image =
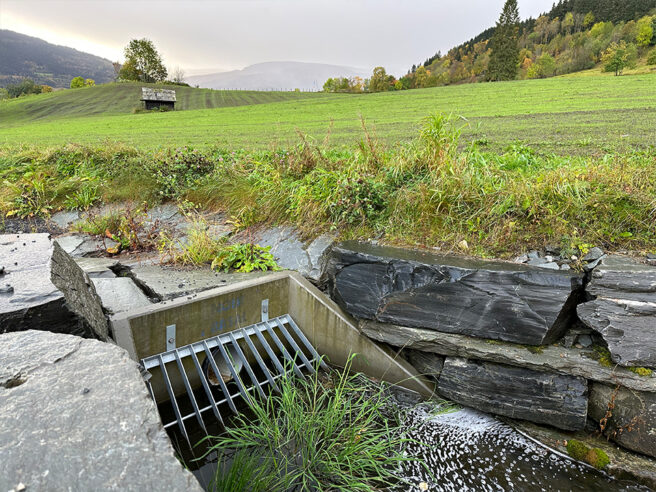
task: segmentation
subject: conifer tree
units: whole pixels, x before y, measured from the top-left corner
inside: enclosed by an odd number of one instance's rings
[[[517,77],[517,73],[519,58],[519,48],[518,44],[519,28],[519,14],[517,0],[507,0],[504,6],[495,30],[491,43],[491,52],[487,75],[487,79],[493,81],[513,80]]]

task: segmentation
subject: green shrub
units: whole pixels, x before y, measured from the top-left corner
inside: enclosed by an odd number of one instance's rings
[[[188,189],[192,187],[199,178],[208,174],[214,169],[214,163],[202,152],[186,147],[173,150],[167,150],[161,158],[152,162],[151,167],[160,188],[160,194],[165,198],[174,198],[182,196]]]
[[[228,271],[233,270],[239,272],[251,272],[255,270],[265,271],[270,270],[280,270],[273,256],[270,252],[271,246],[263,247],[249,243],[244,244],[235,244],[222,246],[213,260],[211,265],[212,269]]]
[[[195,217],[184,242],[174,238],[168,231],[162,231],[159,236],[158,249],[165,260],[175,264],[199,266],[212,263],[215,258],[224,250],[225,238],[218,239],[213,237],[209,234],[206,221],[200,217]]]
[[[649,53],[647,59],[647,64],[650,65],[656,65],[656,48],[653,48]]]

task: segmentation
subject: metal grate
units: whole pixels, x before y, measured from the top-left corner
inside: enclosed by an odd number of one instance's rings
[[[263,322],[144,358],[141,362],[146,372],[159,368],[175,418],[163,424],[165,428],[176,426],[189,443],[189,437],[185,422],[194,417],[202,429],[207,433],[204,415],[210,413],[220,422],[224,423],[219,406],[226,404],[234,414],[238,413],[236,402],[239,397],[248,401],[255,390],[263,399],[267,396],[262,387],[268,385],[278,392],[276,380],[284,374],[286,369],[291,369],[298,377],[305,378],[304,372],[314,373],[316,364],[326,368],[318,353],[288,314]],[[152,378],[147,376],[147,384],[152,397],[159,404],[166,400],[158,402],[152,386]],[[176,397],[172,377],[185,388]],[[200,388],[194,391],[191,381],[200,379]],[[204,362],[200,361],[199,354],[204,354]],[[249,360],[254,361],[254,367],[250,365]],[[260,353],[258,346],[265,352]],[[241,376],[245,370],[246,376]]]

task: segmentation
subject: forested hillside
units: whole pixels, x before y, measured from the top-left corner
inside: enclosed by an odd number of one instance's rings
[[[0,87],[21,82],[25,78],[29,78],[37,84],[43,84],[54,87],[69,87],[72,78],[79,76],[92,79],[99,84],[114,80],[114,70],[111,62],[103,58],[76,50],[72,48],[50,44],[43,40],[7,30],[0,30]]]
[[[519,46],[521,50],[519,59],[518,78],[542,78],[590,69],[604,62],[604,55],[610,56],[613,49],[620,47],[627,62],[627,67],[640,63],[656,67],[656,0],[561,0],[552,10],[536,19],[528,19],[520,23]],[[407,75],[400,79],[403,88],[431,87],[463,82],[474,82],[486,79],[491,49],[491,41],[496,28],[489,28],[471,40],[453,48],[445,55],[438,53],[417,66],[413,66]]]

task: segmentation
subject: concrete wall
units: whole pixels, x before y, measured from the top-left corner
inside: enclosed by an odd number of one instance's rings
[[[237,283],[230,286],[206,291],[195,296],[175,299],[121,314],[110,321],[117,344],[126,349],[135,360],[166,351],[166,326],[176,324],[176,347],[181,346],[247,326],[261,321],[261,303],[264,298],[269,300],[269,318],[289,313],[320,354],[325,355],[332,364],[342,367],[352,353],[358,354],[353,365],[354,370],[361,371],[373,377],[406,387],[428,396],[432,394],[433,387],[417,373],[409,364],[362,335],[348,316],[333,302],[300,275],[289,272],[282,272],[265,277]],[[158,397],[162,392],[159,375],[154,371],[152,383]],[[172,377],[174,387],[178,387],[176,377]]]

